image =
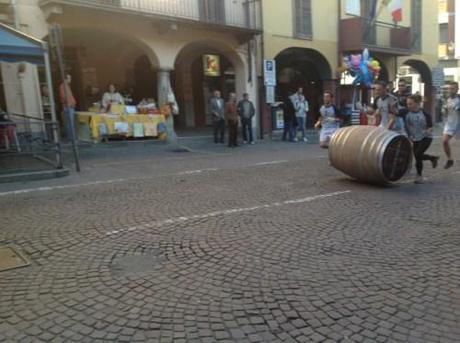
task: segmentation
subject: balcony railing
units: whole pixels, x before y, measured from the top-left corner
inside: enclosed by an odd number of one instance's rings
[[[368,20],[362,17],[354,17],[341,20],[340,41],[342,51],[358,51],[368,47],[370,50],[397,55],[410,55],[412,47],[411,44],[411,31],[409,27],[397,26],[391,24]]]
[[[257,31],[261,30],[261,0],[40,0],[41,6],[52,5],[62,5],[86,7],[92,9],[108,10],[134,14],[151,15],[157,17],[161,16],[171,20],[179,20],[202,23],[246,30],[252,30]]]

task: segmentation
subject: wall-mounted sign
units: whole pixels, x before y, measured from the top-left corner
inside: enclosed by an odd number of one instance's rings
[[[282,109],[277,109],[275,113],[275,128],[278,129],[284,129],[284,113]]]
[[[266,59],[263,61],[264,71],[264,82],[266,86],[276,86],[276,63],[274,59]]]
[[[220,63],[220,57],[221,56],[217,55],[205,54],[207,55],[203,55],[203,63],[204,75],[206,76],[217,77],[221,76]]]

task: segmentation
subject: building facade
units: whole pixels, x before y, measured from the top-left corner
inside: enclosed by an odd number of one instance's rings
[[[439,64],[443,69],[445,81],[453,81],[460,82],[460,45],[456,43],[456,37],[460,35],[460,21],[457,20],[460,9],[460,0],[438,0],[439,8],[438,21],[439,19],[439,46],[438,50],[439,58]]]
[[[382,68],[379,79],[393,82],[399,78],[399,67],[410,66],[419,74],[425,100],[425,106],[431,108],[434,104],[432,80],[432,69],[437,63],[438,26],[436,17],[432,13],[437,13],[438,7],[436,1],[420,0],[402,0],[402,21],[394,24],[389,8],[380,0],[339,0],[335,1],[313,0],[291,0],[287,1],[263,0],[263,58],[276,59],[277,69],[277,81],[276,94],[281,98],[287,94],[294,92],[297,87],[303,87],[313,113],[309,122],[311,126],[320,104],[322,91],[327,88],[337,94],[337,106],[351,101],[352,87],[341,81],[343,75],[336,70],[342,63],[343,56],[362,52],[367,47],[371,56],[379,61]],[[266,123],[272,122],[268,113],[264,118]],[[266,130],[271,129],[266,125]]]
[[[260,134],[269,133],[273,128],[271,115],[266,103],[263,81],[262,59],[276,60],[277,76],[276,97],[281,98],[302,86],[310,104],[311,114],[308,124],[312,125],[319,108],[323,90],[328,89],[336,93],[337,106],[351,101],[352,89],[338,69],[341,65],[343,56],[361,52],[367,47],[372,57],[378,60],[382,68],[380,78],[387,81],[396,81],[407,70],[417,76],[418,88],[424,96],[426,108],[432,108],[434,104],[432,69],[438,64],[438,48],[439,30],[437,1],[421,0],[402,0],[402,21],[395,24],[383,0],[178,0],[2,0],[0,4],[0,21],[6,22],[35,37],[49,41],[49,26],[57,23],[61,29],[67,70],[74,78],[73,86],[80,110],[85,110],[100,99],[108,84],[115,84],[118,89],[132,96],[134,103],[150,97],[161,103],[167,100],[168,94],[173,93],[178,101],[180,112],[169,125],[177,130],[207,127],[210,123],[208,101],[214,89],[220,89],[225,98],[230,91],[236,91],[239,97],[246,91],[262,111],[253,124],[262,128]],[[40,87],[29,86],[42,80],[40,68],[29,66],[19,72],[17,66],[3,63],[1,69],[5,93],[0,94],[0,102],[12,112],[41,113]],[[56,84],[59,84],[59,73],[55,70]]]
[[[40,39],[49,41],[49,28],[51,24],[58,24],[62,33],[66,71],[73,76],[73,87],[78,103],[78,110],[86,110],[99,100],[108,85],[113,84],[125,94],[130,94],[135,104],[145,98],[153,98],[161,105],[174,93],[181,111],[168,125],[177,129],[198,128],[204,127],[211,122],[207,103],[214,89],[221,90],[225,98],[230,91],[236,91],[240,97],[246,91],[255,100],[257,86],[255,38],[261,31],[260,1],[228,0],[181,0],[169,1],[93,0],[15,0],[2,3],[3,20]],[[17,77],[14,66],[4,64],[2,68],[4,84],[15,85]],[[9,111],[16,107],[14,91],[6,86],[4,100]],[[59,74],[56,68],[56,84],[59,84]],[[40,77],[40,70],[34,74]]]

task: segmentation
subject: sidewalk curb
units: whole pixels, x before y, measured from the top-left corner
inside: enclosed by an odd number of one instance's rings
[[[40,171],[32,172],[14,173],[10,174],[0,175],[0,183],[22,182],[25,181],[33,181],[49,179],[64,177],[69,175],[69,169],[65,168],[57,169]]]

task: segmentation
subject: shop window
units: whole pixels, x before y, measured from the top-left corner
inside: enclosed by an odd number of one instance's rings
[[[294,35],[299,38],[312,38],[312,11],[311,0],[294,0],[294,31],[295,29]]]

